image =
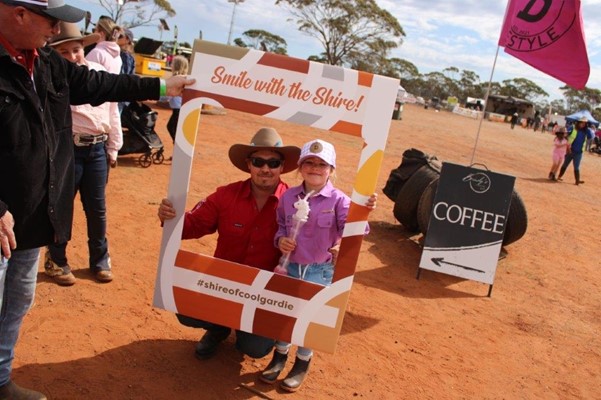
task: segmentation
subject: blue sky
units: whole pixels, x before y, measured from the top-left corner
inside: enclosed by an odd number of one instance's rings
[[[476,72],[483,82],[488,82],[493,66],[501,26],[507,2],[491,0],[377,0],[378,4],[396,17],[407,34],[402,45],[393,52],[392,56],[405,59],[416,65],[421,73],[440,71],[451,66]],[[202,30],[203,39],[223,43],[227,42],[234,5],[226,0],[169,0],[178,15],[167,20],[172,30],[163,32],[162,37],[157,25],[132,29],[137,38],[144,36],[160,40],[173,40],[173,27],[178,26],[178,40],[192,42]],[[283,7],[275,5],[275,0],[246,0],[236,7],[232,38],[240,37],[243,32],[250,29],[263,29],[282,37],[288,42],[288,54],[301,59],[322,52],[320,44],[313,38],[299,32],[293,22],[287,22],[290,16]],[[601,89],[601,25],[595,17],[601,15],[601,0],[582,0],[584,27],[591,70],[588,87]],[[549,93],[551,99],[563,97],[558,89],[563,83],[536,70],[524,63],[504,53],[501,48],[492,80],[499,81],[520,77],[530,79]],[[99,0],[67,0],[67,3],[92,12],[93,22],[99,15],[107,13],[99,5]]]

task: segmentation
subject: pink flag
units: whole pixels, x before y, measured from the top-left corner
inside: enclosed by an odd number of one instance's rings
[[[521,60],[535,68],[564,82],[577,89],[583,89],[588,81],[590,69],[584,36],[580,0],[509,0],[498,45],[505,47],[505,52]]]

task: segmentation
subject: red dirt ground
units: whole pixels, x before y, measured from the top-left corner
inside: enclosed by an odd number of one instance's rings
[[[563,183],[552,183],[546,179],[551,164],[552,136],[484,121],[475,160],[492,170],[516,176],[516,188],[527,206],[529,227],[525,237],[507,247],[508,256],[499,262],[492,298],[485,297],[489,286],[423,270],[420,280],[414,279],[421,252],[415,240],[392,216],[393,203],[381,193],[390,171],[399,165],[403,150],[415,147],[446,161],[469,165],[479,123],[468,118],[407,105],[401,121],[393,121],[378,187],[380,194],[378,207],[370,216],[371,233],[364,239],[348,309],[335,354],[316,353],[308,379],[300,391],[292,395],[257,381],[257,374],[270,359],[254,360],[242,356],[233,348],[233,335],[223,344],[215,358],[201,362],[193,356],[194,345],[204,331],[180,326],[172,313],[151,307],[161,234],[156,212],[159,201],[166,195],[170,169],[169,162],[144,169],[137,164],[135,155],[120,157],[118,169],[112,170],[107,193],[110,249],[116,280],[108,285],[95,282],[86,269],[87,251],[83,213],[77,199],[74,238],[67,251],[79,282],[68,288],[57,286],[40,271],[36,302],[25,321],[17,348],[13,377],[19,384],[44,391],[50,399],[251,399],[260,398],[239,384],[252,386],[270,398],[321,399],[601,399],[601,264],[599,260],[601,169],[601,156],[586,154],[581,168],[585,185],[574,186],[570,169]],[[226,154],[231,143],[247,143],[259,126],[276,126],[287,144],[299,145],[316,136],[334,142],[339,156],[337,186],[349,193],[361,143],[351,138],[230,111],[225,115],[202,115],[194,167],[196,174],[190,184],[189,207],[221,184],[246,177],[229,163]],[[165,128],[170,110],[160,109],[157,130],[170,156],[172,145]],[[186,244],[197,251],[210,255],[216,238],[210,237]],[[293,172],[284,178],[293,185],[299,182]]]

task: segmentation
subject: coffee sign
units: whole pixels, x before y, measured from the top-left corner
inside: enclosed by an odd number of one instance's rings
[[[447,163],[443,163],[437,192],[435,198],[419,267],[492,285],[506,225],[515,178],[489,171]]]

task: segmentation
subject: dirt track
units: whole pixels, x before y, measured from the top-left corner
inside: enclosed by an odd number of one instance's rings
[[[529,216],[529,230],[521,240],[507,247],[508,256],[499,263],[492,298],[486,297],[488,286],[424,270],[419,281],[414,278],[421,250],[392,215],[393,204],[381,192],[378,207],[370,216],[371,233],[364,240],[344,325],[335,355],[316,353],[307,382],[296,395],[288,395],[274,387],[257,382],[257,373],[270,361],[245,359],[234,350],[231,336],[213,359],[202,362],[193,357],[194,345],[203,331],[180,326],[171,313],[151,307],[161,231],[156,215],[157,203],[166,195],[170,168],[167,163],[143,169],[136,164],[136,155],[121,157],[118,168],[111,171],[108,193],[109,243],[116,279],[106,286],[95,282],[86,269],[87,251],[83,213],[78,199],[73,240],[68,250],[78,283],[71,288],[58,287],[40,272],[36,303],[24,323],[15,361],[14,379],[21,385],[42,390],[52,399],[252,399],[260,397],[238,386],[241,382],[255,387],[272,398],[319,399],[601,399],[601,263],[599,259],[601,171],[601,156],[585,155],[582,166],[584,185],[575,186],[570,168],[563,183],[552,183],[546,179],[551,163],[552,136],[516,128],[512,131],[508,124],[484,122],[475,161],[486,165],[491,170],[516,176],[516,187],[526,205]],[[280,131],[286,144],[300,145],[315,136],[334,142],[339,156],[337,186],[349,193],[361,143],[355,139],[229,111],[225,116],[202,116],[194,169],[198,171],[190,184],[189,207],[218,185],[246,177],[227,162],[227,150],[232,143],[247,143],[259,126],[272,125]],[[401,121],[393,121],[378,188],[383,188],[390,170],[398,166],[404,149],[415,147],[446,161],[466,165],[470,163],[478,125],[477,120],[407,105]],[[157,129],[170,156],[171,142],[164,127],[171,111],[161,109]],[[211,255],[214,237],[186,244],[196,251]],[[294,185],[299,179],[292,172],[284,179]]]

